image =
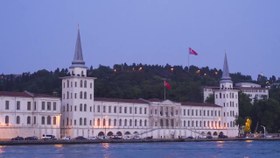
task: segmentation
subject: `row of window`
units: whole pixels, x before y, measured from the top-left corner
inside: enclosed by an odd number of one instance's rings
[[[51,102],[47,102],[47,104],[46,106],[46,102],[43,101],[41,105],[41,110],[46,110],[51,111],[51,110],[55,111],[57,110],[57,106],[56,102],[53,102],[53,105]],[[19,101],[17,101],[16,104],[16,110],[21,110],[22,108],[21,102]],[[28,101],[26,106],[26,110],[30,111],[32,110],[31,103],[32,102]],[[7,101],[5,101],[5,110],[9,110],[10,108],[10,103],[7,99]],[[37,109],[36,102],[34,102],[33,107],[34,112]]]
[[[66,82],[66,86],[64,81],[63,86],[63,88],[78,87],[78,83],[76,80],[73,84],[72,80],[71,83],[68,79]],[[80,82],[79,87],[82,88],[87,88],[87,80],[80,80]],[[90,86],[90,88],[93,88],[93,84],[91,81]]]
[[[89,120],[89,125],[92,126],[96,126],[100,127],[100,126],[104,127],[117,126],[129,126],[134,127],[141,126],[139,127],[145,126],[146,128],[147,124],[147,120],[145,119],[146,120],[138,119],[140,120],[135,119],[133,122],[133,119],[102,119],[98,118],[98,119]],[[62,124],[68,126],[77,125],[77,121],[74,119],[72,123],[72,119],[66,118],[66,123],[64,122],[64,118]],[[87,124],[87,118],[81,118],[83,117],[79,118],[79,125],[82,126],[82,125],[86,126]]]
[[[183,112],[183,116],[220,116],[221,114],[219,110],[201,110],[195,109],[197,110],[191,109],[184,109]]]
[[[77,93],[74,93],[74,97],[72,92],[71,94],[69,91],[66,92],[66,98],[64,93],[63,95],[63,99],[73,99],[71,98],[77,99],[78,98],[77,94],[78,95]],[[80,91],[79,95],[79,99],[87,99],[88,97],[87,92]],[[93,95],[92,92],[89,96],[89,99],[93,99]]]
[[[236,98],[237,100],[237,96],[236,94],[234,98],[234,93],[226,94],[218,93],[220,94],[216,94],[216,97],[215,95],[216,99],[221,98],[232,98],[232,99]]]
[[[57,118],[54,116],[55,117],[47,116],[48,117],[42,116],[41,119],[41,125],[56,125],[57,123]],[[31,121],[31,116],[27,116],[26,123],[26,124],[30,125],[31,124],[35,125],[37,122],[36,116],[33,117],[33,123],[31,122],[32,120]],[[23,123],[21,120],[22,117],[18,116],[17,115],[15,119],[16,124],[20,124]],[[7,124],[7,126],[10,122],[10,118],[9,116],[5,116],[5,124]]]

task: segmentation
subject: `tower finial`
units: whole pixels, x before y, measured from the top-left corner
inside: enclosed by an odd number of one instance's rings
[[[72,66],[70,67],[85,67],[85,63],[83,59],[82,49],[81,42],[80,34],[79,23],[78,26],[78,31],[76,43],[75,48],[74,58],[72,62]]]
[[[227,54],[225,53],[224,61],[223,70],[222,78],[220,79],[225,80],[231,80],[231,78],[229,74],[229,70],[227,58]]]

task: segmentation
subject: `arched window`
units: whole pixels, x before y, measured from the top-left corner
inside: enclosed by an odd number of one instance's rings
[[[79,125],[82,125],[82,118],[80,118],[79,121]]]
[[[9,124],[9,116],[5,116],[5,123],[8,124]]]
[[[107,120],[103,119],[103,126],[106,126],[106,121]]]
[[[84,84],[85,89],[87,86],[87,81],[85,79]]]
[[[132,126],[132,119],[130,119],[129,127],[130,126]]]
[[[108,122],[108,126],[111,126],[111,119],[109,119]]]
[[[135,126],[137,126],[137,120],[135,118]]]
[[[51,123],[51,117],[49,115],[47,118],[47,124],[50,125]]]
[[[82,99],[83,94],[81,90],[80,93],[80,99]]]
[[[145,126],[147,126],[147,120],[145,120],[144,125]]]
[[[27,118],[27,124],[31,124],[31,117],[29,115]]]
[[[100,126],[100,119],[97,119],[97,126]]]
[[[114,118],[114,126],[116,126],[117,122],[116,118],[115,120]]]
[[[125,119],[124,126],[127,126],[127,119]]]
[[[16,124],[20,124],[20,116],[17,116],[16,119]]]
[[[84,119],[84,125],[86,126],[87,125],[87,121],[85,117]]]
[[[80,87],[83,87],[83,82],[84,81],[80,80]]]
[[[123,120],[119,119],[119,126],[122,126],[122,121]]]
[[[139,126],[142,126],[142,120],[140,120]]]
[[[53,124],[56,125],[56,117],[53,117]]]
[[[41,124],[44,125],[45,123],[45,117],[43,115],[41,119]]]
[[[87,99],[87,94],[88,93],[84,92],[84,99]]]
[[[87,110],[87,106],[88,105],[84,104],[84,109],[85,113]]]

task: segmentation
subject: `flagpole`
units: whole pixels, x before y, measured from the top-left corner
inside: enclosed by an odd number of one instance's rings
[[[164,100],[166,100],[166,92],[165,79],[164,82]]]
[[[188,53],[188,73],[190,68],[189,65],[190,67],[189,63],[190,53]]]

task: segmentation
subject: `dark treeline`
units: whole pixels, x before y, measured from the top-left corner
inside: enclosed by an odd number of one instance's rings
[[[135,98],[145,98],[143,99],[156,98],[163,99],[163,90],[164,92],[163,80],[169,82],[172,88],[167,91],[167,98],[174,101],[186,101],[203,102],[203,86],[218,86],[222,73],[221,69],[211,69],[208,67],[199,68],[195,66],[190,66],[190,68],[179,66],[175,66],[167,65],[163,66],[159,65],[150,65],[134,64],[130,65],[124,64],[118,64],[113,66],[113,68],[101,65],[94,70],[91,66],[88,70],[88,76],[97,78],[95,81],[95,97],[118,98],[124,98],[128,99]],[[68,69],[57,69],[54,71],[40,70],[33,73],[25,73],[18,75],[0,75],[0,91],[25,91],[25,90],[36,93],[54,94],[61,95],[61,77],[69,75]],[[261,125],[266,125],[268,132],[279,132],[280,126],[279,120],[280,118],[280,92],[279,88],[270,88],[270,99],[262,101],[256,102],[252,105],[248,96],[241,94],[239,98],[240,108],[240,115],[237,120],[237,124],[244,125],[244,120],[248,117],[252,118],[252,130],[261,131]],[[279,82],[274,75],[269,78],[259,75],[256,81],[252,80],[251,76],[242,74],[238,72],[230,75],[234,83],[241,82],[252,82],[260,84],[264,87],[269,86],[274,83]]]
[[[164,90],[163,79],[170,83],[172,87],[171,90],[167,91],[167,98],[176,101],[191,101],[202,102],[203,95],[202,90],[202,86],[218,86],[219,80],[222,74],[222,71],[217,69],[210,69],[206,67],[199,68],[191,65],[189,70],[187,67],[166,65],[165,66],[157,65],[150,65],[134,64],[130,65],[124,64],[113,65],[113,68],[101,65],[94,70],[91,66],[88,71],[88,76],[98,78],[95,82],[95,97],[124,98],[128,99],[135,98],[157,98],[162,99]],[[23,91],[25,90],[36,93],[42,93],[51,94],[55,91],[60,97],[61,93],[61,77],[69,75],[68,69],[57,69],[54,71],[40,70],[34,73],[24,73],[20,75],[0,75],[0,91]],[[251,76],[243,75],[240,73],[231,74],[231,75],[234,82],[247,81],[252,81]]]

